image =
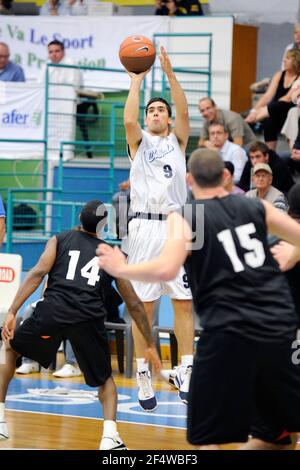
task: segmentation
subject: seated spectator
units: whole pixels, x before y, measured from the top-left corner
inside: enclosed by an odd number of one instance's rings
[[[249,147],[249,159],[245,166],[240,180],[238,186],[245,191],[252,189],[252,171],[254,166],[258,163],[267,163],[272,170],[273,176],[273,186],[277,188],[280,191],[286,194],[294,184],[294,181],[287,165],[278,155],[278,154],[268,148],[266,144],[258,140]]]
[[[156,8],[155,15],[181,16],[196,16],[203,15],[201,4],[199,0],[156,0]]]
[[[294,107],[289,110],[289,111],[281,132],[286,138],[291,149],[293,148],[298,132],[298,120],[300,116],[300,111],[298,107]]]
[[[45,16],[56,16],[77,15],[88,15],[88,0],[49,0],[40,8],[40,15]]]
[[[298,23],[297,22],[294,26],[294,30],[293,32],[294,38],[294,42],[289,44],[285,49],[282,60],[282,64],[281,69],[284,70],[284,59],[288,51],[294,49],[299,49],[300,51],[300,24]]]
[[[9,60],[10,53],[8,45],[4,42],[0,42],[0,81],[13,82],[25,82],[25,76],[22,67],[14,63]]]
[[[288,112],[294,105],[292,98],[292,85],[298,78],[300,74],[300,50],[293,49],[287,52],[284,61],[284,71],[279,71],[275,73],[267,90],[251,110],[246,119],[249,124],[263,121],[264,127],[264,136],[266,144],[271,150],[276,150],[277,140],[287,116]]]
[[[269,165],[265,163],[259,163],[254,166],[253,173],[253,178],[256,189],[251,190],[246,193],[246,197],[253,198],[258,198],[266,200],[279,210],[286,212],[287,210],[287,205],[286,200],[284,194],[277,189],[272,185],[272,180],[273,178],[272,171]]]
[[[13,14],[12,7],[12,0],[0,0],[0,15],[9,15]]]
[[[224,163],[225,167],[223,181],[223,187],[231,194],[241,195],[245,195],[245,193],[242,189],[237,186],[234,185],[233,177],[234,173],[234,167],[233,163],[229,161],[225,161]]]
[[[300,261],[295,266],[290,269],[286,270],[285,273],[292,295],[295,305],[296,312],[298,316],[298,328],[300,328],[300,291],[299,287],[300,271]],[[289,209],[288,211],[289,215],[299,223],[300,223],[300,183],[296,183],[293,187],[289,193],[288,197]],[[278,255],[278,245],[279,239],[273,236],[269,236],[269,241],[270,245],[277,244],[276,251]]]
[[[223,124],[216,123],[210,125],[208,129],[209,137],[210,147],[218,150],[224,162],[225,161],[229,161],[233,163],[235,169],[234,172],[234,183],[239,182],[245,165],[247,161],[247,155],[244,149],[228,140],[228,133]]]
[[[290,161],[288,162],[292,172],[300,172],[300,119],[299,117],[298,124],[298,133],[293,147]]]
[[[116,226],[117,238],[120,240],[127,235],[128,231],[128,214],[130,203],[130,179],[124,181],[119,184],[120,191],[114,194],[112,200],[112,204],[115,210],[116,216]]]
[[[210,148],[210,143],[208,139],[208,128],[211,123],[220,123],[225,126],[228,132],[228,136],[229,140],[238,145],[243,146],[249,145],[256,140],[255,135],[249,125],[245,121],[240,114],[233,111],[219,109],[213,99],[206,97],[199,100],[199,110],[204,119],[204,124],[198,144],[199,147],[205,147]]]

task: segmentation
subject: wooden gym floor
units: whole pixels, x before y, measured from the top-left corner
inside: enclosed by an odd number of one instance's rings
[[[0,441],[0,449],[41,449],[64,450],[94,450],[98,449],[102,431],[102,420],[97,419],[98,413],[93,417],[67,416],[64,412],[54,414],[48,410],[46,406],[37,412],[24,409],[18,403],[18,399],[15,403],[8,400],[6,405],[7,409],[6,414],[10,435],[8,440]],[[149,412],[145,418],[141,415],[146,422],[140,423],[126,420],[118,422],[118,432],[130,450],[195,450],[195,448],[187,443],[185,430],[179,427],[167,426],[158,418],[155,422]],[[24,376],[16,375],[19,384],[20,397],[26,392],[30,378],[31,388],[35,381],[43,388],[50,388],[54,378],[48,371]],[[113,360],[113,367],[116,384],[119,390],[133,390],[136,402],[135,379],[128,379],[114,371],[118,368]],[[165,383],[161,381],[154,381],[154,388],[174,401],[177,408],[181,405],[176,393]],[[77,387],[85,381],[80,377],[69,379],[63,379],[62,385],[67,381]],[[236,445],[227,446],[223,449],[233,449],[239,447]],[[134,411],[133,418],[139,420],[138,412]],[[169,364],[165,363],[163,368],[170,368]],[[55,379],[55,386],[60,379]],[[175,408],[170,407],[170,414]],[[296,449],[300,450],[299,443]],[[14,393],[9,390],[9,394]],[[161,417],[165,415],[161,412]]]

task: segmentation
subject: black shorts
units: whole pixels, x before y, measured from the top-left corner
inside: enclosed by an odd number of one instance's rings
[[[213,333],[204,333],[200,338],[194,363],[190,386],[188,412],[188,440],[191,444],[200,445],[219,444],[233,442],[246,442],[251,431],[251,423],[256,409],[260,418],[267,428],[278,432],[283,430],[297,433],[300,429],[300,365],[293,364],[292,355],[294,351],[291,347],[292,342],[278,343],[264,343],[247,340],[240,336],[223,332]]]
[[[106,331],[103,320],[90,320],[85,322],[67,325],[62,325],[58,324],[54,327],[48,328],[42,325],[40,319],[34,315],[25,321],[16,331],[13,339],[10,343],[12,348],[18,353],[40,363],[43,367],[48,368],[55,356],[62,340],[68,339],[72,346],[76,359],[88,385],[94,387],[103,385],[112,374],[110,353]]]
[[[265,441],[271,443],[282,446],[283,445],[291,445],[292,441],[290,433],[280,428],[276,429],[275,428],[271,429],[267,426],[265,422],[261,419],[259,415],[256,410],[251,419],[251,432],[250,430],[251,437]]]

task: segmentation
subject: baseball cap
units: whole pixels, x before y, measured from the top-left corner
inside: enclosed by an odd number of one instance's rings
[[[259,163],[255,165],[253,170],[253,174],[261,170],[265,171],[272,175],[273,173],[271,168],[268,164],[264,163]]]

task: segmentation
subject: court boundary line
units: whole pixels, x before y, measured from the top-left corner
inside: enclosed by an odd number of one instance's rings
[[[25,410],[18,410],[11,408],[5,408],[5,411],[10,411],[24,413],[29,413],[54,416],[72,418],[82,419],[95,420],[104,421],[103,418],[89,417],[84,416],[70,415],[55,413],[51,413],[35,411]],[[178,427],[167,425],[163,425],[148,423],[135,422],[117,419],[117,423],[132,424],[151,426],[162,428],[167,428],[174,429],[185,430],[188,428],[184,427]]]

